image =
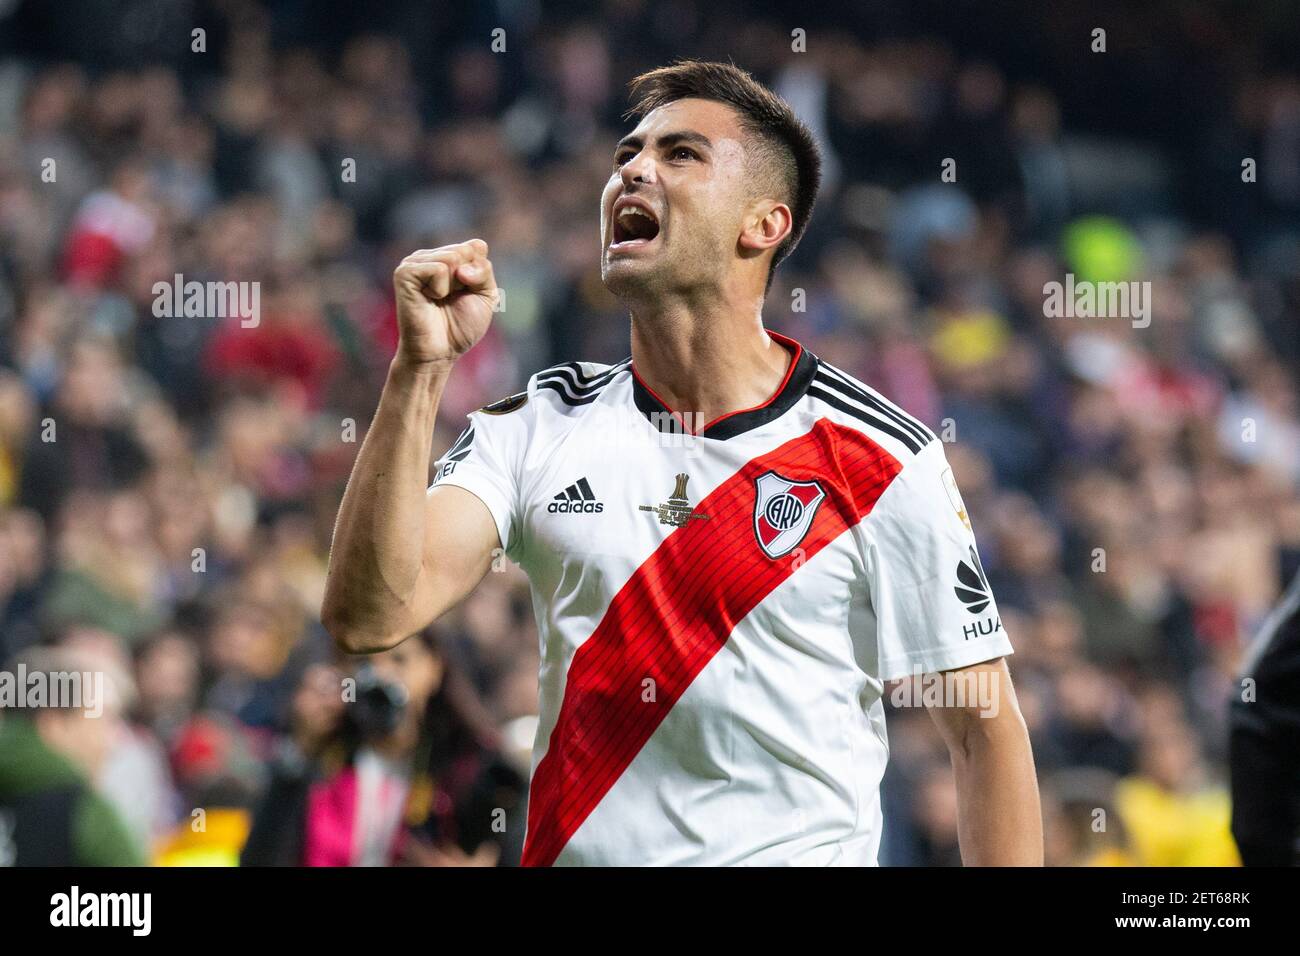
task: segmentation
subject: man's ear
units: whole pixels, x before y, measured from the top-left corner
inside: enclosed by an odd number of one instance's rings
[[[792,230],[792,214],[787,204],[773,200],[766,200],[753,210],[747,219],[739,239],[740,246],[744,249],[760,252],[775,248],[785,240]]]

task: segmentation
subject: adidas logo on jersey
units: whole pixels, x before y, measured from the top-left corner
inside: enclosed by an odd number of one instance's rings
[[[602,513],[604,507],[603,503],[595,500],[595,496],[586,478],[584,477],[554,496],[547,509],[549,513]]]

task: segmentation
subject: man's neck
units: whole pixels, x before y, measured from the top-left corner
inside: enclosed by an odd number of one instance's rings
[[[632,355],[635,372],[671,411],[679,413],[689,431],[696,432],[715,420],[730,413],[759,406],[772,398],[786,377],[794,357],[790,350],[766,333],[762,325],[760,309],[757,305],[751,315],[733,311],[705,314],[690,310],[646,312],[634,309],[632,316]]]

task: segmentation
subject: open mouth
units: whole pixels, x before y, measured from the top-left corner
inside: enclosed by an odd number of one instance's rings
[[[648,244],[656,238],[660,230],[659,222],[650,211],[640,206],[628,204],[618,211],[613,224],[613,241],[610,248],[628,249]]]

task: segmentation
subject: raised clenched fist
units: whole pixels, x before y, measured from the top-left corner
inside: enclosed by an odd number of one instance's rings
[[[399,355],[407,361],[418,364],[451,364],[481,339],[486,332],[499,297],[486,242],[479,238],[465,242],[412,253],[401,262],[393,274],[400,337]]]

